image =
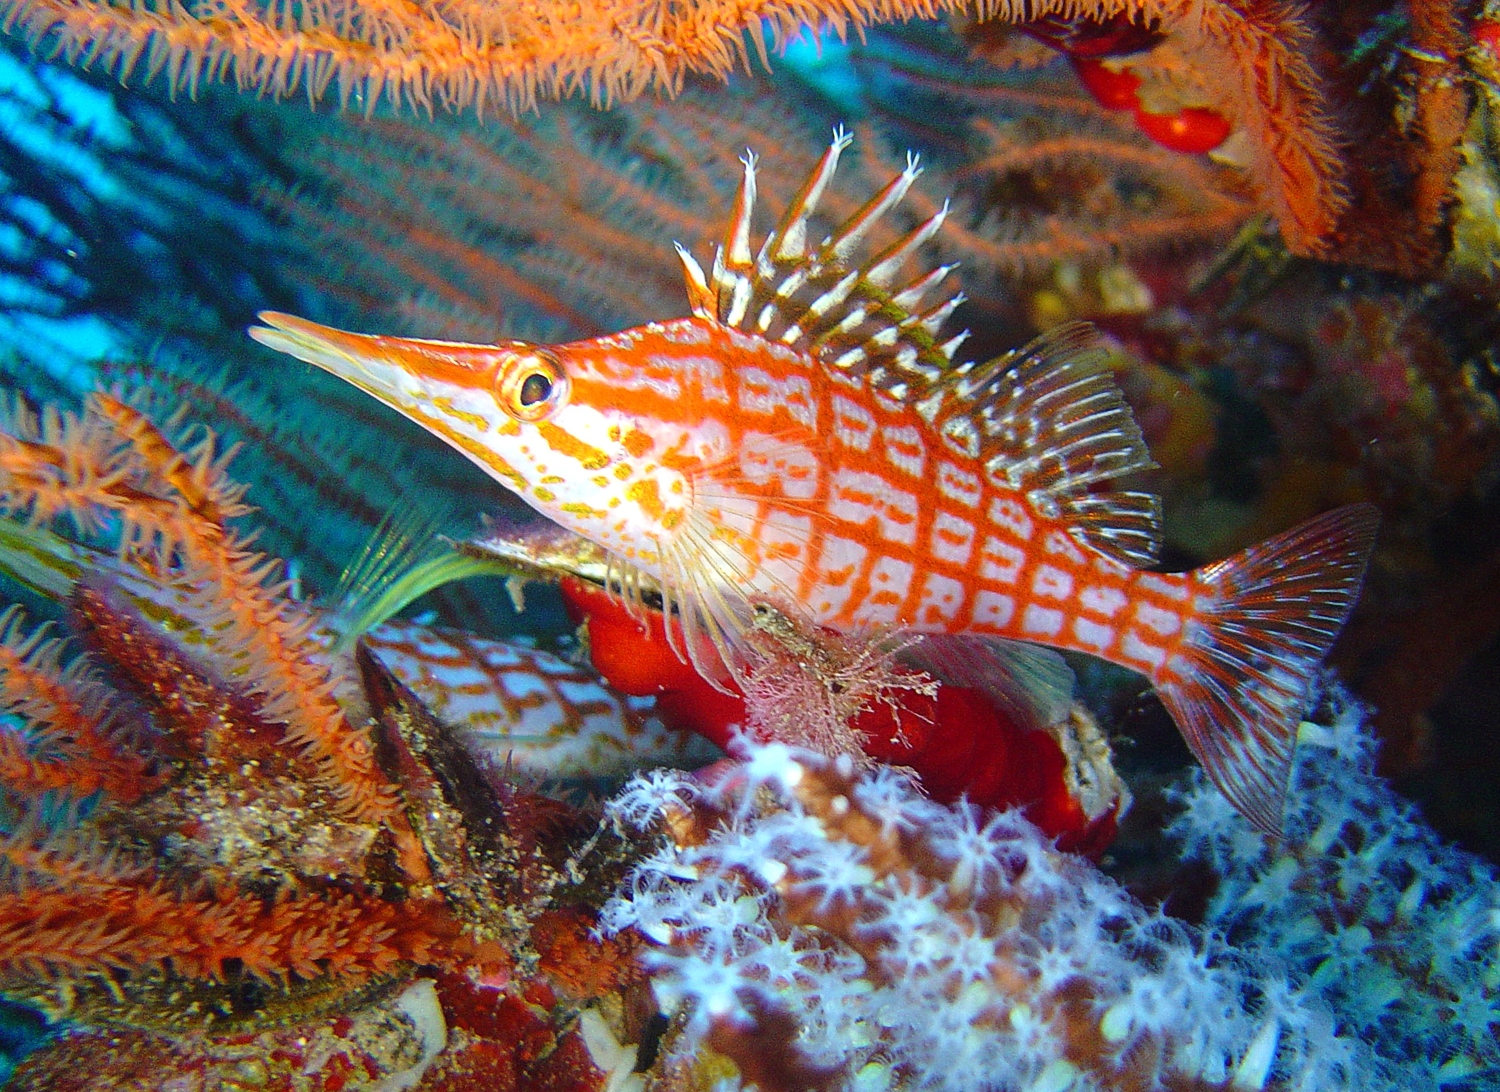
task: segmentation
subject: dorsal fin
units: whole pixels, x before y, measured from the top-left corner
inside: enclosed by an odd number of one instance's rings
[[[954,266],[939,266],[898,287],[897,281],[908,259],[936,234],[947,215],[947,206],[882,252],[864,257],[865,241],[876,224],[900,202],[921,172],[916,156],[909,156],[906,168],[820,244],[808,245],[808,224],[852,138],[838,129],[831,145],[758,251],[752,251],[751,222],[756,196],[756,157],[748,152],[726,239],[717,249],[711,276],[679,245],[692,313],[807,352],[832,370],[861,380],[894,400],[905,401],[913,390],[924,390],[943,375],[967,332],[939,343],[936,332],[964,297],[959,293],[938,294],[943,298],[924,303]]]
[[[1155,563],[1160,543],[1160,501],[1152,493],[1101,488],[1121,476],[1154,467],[1134,415],[1105,364],[1105,354],[1091,325],[1069,322],[1019,349],[986,362],[965,362],[954,366],[914,406],[954,453],[980,462],[992,485],[1021,493],[1039,516],[1065,522],[1076,537],[1113,559],[1137,567]]]
[[[752,251],[752,218],[756,197],[756,159],[748,153],[725,240],[716,253],[711,276],[679,245],[693,314],[804,350],[830,369],[920,413],[955,453],[979,463],[995,487],[1019,492],[1040,517],[1064,522],[1079,540],[1116,561],[1136,567],[1154,564],[1159,548],[1160,503],[1152,493],[1102,488],[1115,478],[1154,466],[1128,404],[1105,366],[1092,328],[1082,322],[1059,327],[1023,348],[986,362],[952,363],[967,331],[940,342],[937,332],[963,298],[960,292],[923,304],[954,267],[941,265],[898,287],[895,282],[905,264],[942,226],[948,206],[874,257],[857,258],[872,227],[900,202],[920,173],[916,159],[816,248],[808,245],[807,225],[852,138],[840,132],[758,251]]]

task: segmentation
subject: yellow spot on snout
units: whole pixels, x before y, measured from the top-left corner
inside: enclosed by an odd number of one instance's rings
[[[460,450],[473,457],[481,466],[485,467],[496,477],[518,492],[523,492],[529,488],[530,482],[487,446],[453,429],[443,417],[434,415],[414,406],[395,407],[415,422],[422,425]]]
[[[541,421],[536,424],[539,435],[555,451],[574,460],[585,470],[598,470],[608,466],[610,459],[605,452],[585,442],[553,422]]]
[[[463,422],[476,432],[481,434],[489,430],[491,422],[482,416],[472,412],[458,409],[449,398],[440,396],[432,398],[431,402],[434,407],[445,415],[457,421]]]

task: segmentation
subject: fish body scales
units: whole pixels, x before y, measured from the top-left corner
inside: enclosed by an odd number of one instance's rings
[[[1189,578],[1139,572],[1081,543],[1063,523],[1039,513],[1026,495],[987,482],[984,470],[951,449],[911,407],[831,379],[810,356],[691,317],[638,329],[626,340],[575,343],[564,350],[578,399],[625,408],[653,443],[641,451],[632,481],[650,477],[663,459],[686,473],[700,495],[685,499],[737,557],[736,575],[757,597],[801,610],[818,624],[841,630],[900,629],[918,632],[993,634],[1088,653],[1152,675],[1166,668],[1191,619],[1194,591]],[[595,507],[608,508],[610,489],[604,488]],[[646,565],[653,578],[666,576],[655,563]],[[622,375],[633,376],[631,389],[621,389]]]

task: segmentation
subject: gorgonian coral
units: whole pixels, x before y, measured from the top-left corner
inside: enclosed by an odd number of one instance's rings
[[[1326,252],[1349,199],[1348,171],[1328,96],[1316,30],[1303,9],[1276,4],[1191,3],[1186,0],[1101,0],[1083,5],[1067,2],[876,0],[830,4],[785,0],[740,4],[694,3],[667,7],[627,0],[594,7],[584,19],[565,4],[468,3],[402,6],[383,0],[344,0],[284,12],[274,4],[239,2],[203,8],[46,0],[9,0],[0,11],[34,41],[85,63],[99,62],[125,77],[140,67],[190,91],[205,80],[229,74],[243,86],[280,96],[303,88],[314,99],[332,90],[342,101],[359,100],[372,110],[383,96],[397,105],[530,109],[538,99],[582,91],[599,103],[638,96],[649,89],[680,90],[689,73],[723,76],[767,53],[767,38],[781,42],[809,27],[824,25],[841,37],[875,24],[961,12],[988,21],[1025,24],[1051,19],[1138,23],[1165,38],[1177,69],[1175,85],[1212,98],[1215,109],[1244,135],[1241,156],[1295,252]]]

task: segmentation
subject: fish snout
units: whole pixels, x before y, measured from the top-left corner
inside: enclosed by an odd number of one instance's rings
[[[514,369],[507,366],[520,354],[534,355],[538,348],[522,341],[487,345],[363,334],[337,329],[282,312],[262,311],[257,316],[264,325],[250,327],[248,333],[256,341],[329,372],[402,411],[435,395],[494,394],[499,377]]]

